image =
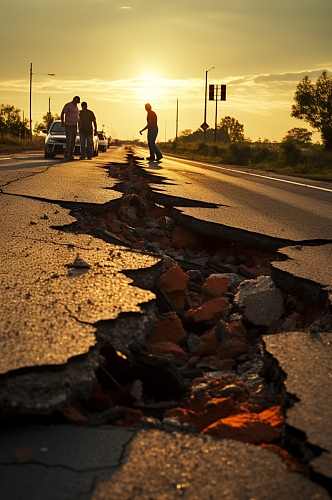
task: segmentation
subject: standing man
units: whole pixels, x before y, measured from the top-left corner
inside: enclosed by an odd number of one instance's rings
[[[148,103],[144,105],[147,112],[147,125],[141,130],[139,132],[142,136],[142,132],[147,129],[148,131],[148,143],[150,151],[150,157],[146,159],[150,160],[155,161],[155,154],[157,161],[161,160],[163,156],[162,155],[155,143],[156,138],[158,133],[157,118],[156,113],[152,109],[151,105]]]
[[[91,161],[92,155],[93,128],[92,123],[94,126],[94,135],[97,135],[97,125],[95,116],[92,111],[87,109],[87,103],[83,101],[81,105],[82,109],[79,113],[79,127],[81,147],[81,155],[80,159],[83,160],[85,159],[85,143],[87,140],[87,158]]]
[[[65,104],[61,113],[61,126],[65,127],[66,139],[66,145],[64,157],[67,160],[74,160],[73,153],[74,153],[76,137],[77,129],[77,125],[79,117],[79,110],[77,104],[80,103],[80,96],[75,96],[71,102]]]

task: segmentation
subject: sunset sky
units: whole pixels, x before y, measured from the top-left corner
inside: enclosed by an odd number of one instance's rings
[[[218,120],[228,114],[243,123],[245,135],[253,140],[261,139],[280,140],[292,127],[311,127],[304,122],[289,117],[296,85],[307,74],[313,81],[325,70],[332,73],[332,0],[201,0],[2,0],[0,44],[1,50],[0,85],[0,103],[16,105],[29,117],[29,82],[30,62],[33,66],[32,120],[40,122],[47,110],[50,96],[52,113],[60,113],[63,105],[78,94],[95,113],[99,129],[103,124],[110,134],[122,139],[140,138],[138,131],[146,124],[145,102],[149,102],[158,115],[159,141],[175,137],[176,99],[179,98],[179,130],[188,129],[196,130],[203,123],[205,71],[215,66],[208,74],[209,83],[227,84],[227,101],[218,103]],[[208,106],[207,123],[214,127],[215,104],[211,102]],[[320,139],[316,132],[314,140]]]

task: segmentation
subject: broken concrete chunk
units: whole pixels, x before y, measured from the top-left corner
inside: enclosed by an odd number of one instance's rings
[[[138,379],[134,380],[129,389],[128,393],[131,398],[135,401],[136,400],[140,400],[142,399],[143,387],[143,382]]]
[[[281,317],[284,311],[284,302],[282,293],[275,285],[271,278],[266,276],[262,276],[255,280],[249,280],[245,281],[240,285],[240,289],[234,300],[234,303],[240,310],[243,309],[244,314],[250,322],[256,325],[260,325],[269,326],[272,322]]]
[[[171,312],[164,313],[158,316],[157,327],[152,338],[147,341],[150,343],[162,342],[167,341],[172,342],[177,344],[186,338],[186,333],[184,329],[181,321],[175,312],[171,310]]]
[[[228,290],[233,290],[233,289],[238,287],[245,279],[244,277],[236,273],[217,273],[219,274],[214,274],[210,275],[210,279],[212,277],[227,277],[228,279]]]
[[[186,284],[189,278],[182,270],[177,264],[167,271],[159,280],[159,284],[161,285],[165,292],[182,291],[186,289]]]
[[[192,354],[196,354],[201,346],[204,345],[204,341],[201,340],[200,337],[194,334],[190,334],[187,339],[187,343],[189,350]]]
[[[137,212],[135,208],[130,206],[122,206],[121,208],[120,206],[119,212],[122,216],[123,215],[128,218],[130,222],[135,223],[137,222]]]

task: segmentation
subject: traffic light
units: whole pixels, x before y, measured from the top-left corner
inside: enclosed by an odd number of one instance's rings
[[[214,101],[214,90],[215,86],[214,84],[210,84],[209,87],[209,101]]]
[[[226,99],[226,85],[220,85],[220,100],[221,100],[225,101]]]

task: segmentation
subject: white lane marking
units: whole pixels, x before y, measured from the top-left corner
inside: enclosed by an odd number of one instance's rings
[[[180,158],[179,159],[172,157],[168,157],[167,155],[163,158],[176,161],[181,161],[188,164],[194,163],[200,166],[206,166],[211,167],[215,169],[219,169],[239,173],[246,175],[258,177],[262,178],[291,184],[309,188],[314,189],[320,190],[328,192],[332,192],[332,189],[325,188],[298,182],[282,179],[276,178],[266,175],[255,174],[248,172],[240,171],[226,167],[223,167],[196,161],[192,160],[187,160]]]

